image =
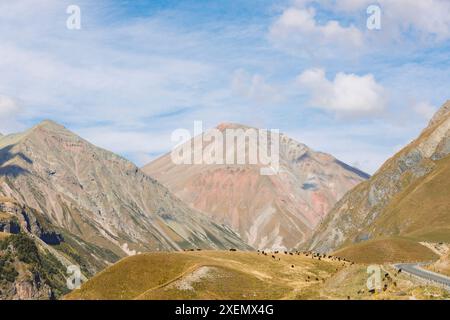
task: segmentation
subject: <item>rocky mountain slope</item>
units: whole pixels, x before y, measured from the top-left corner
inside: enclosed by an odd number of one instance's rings
[[[34,209],[21,204],[15,200],[10,198],[0,197],[0,233],[6,238],[12,235],[24,234],[35,243],[36,246],[51,255],[65,268],[74,265],[79,266],[82,276],[82,280],[86,279],[97,271],[105,267],[108,263],[94,258],[93,252],[101,256],[103,255],[107,256],[111,259],[119,259],[112,252],[85,241],[64,229],[51,224],[50,220],[42,213]]]
[[[45,121],[23,133],[0,137],[0,195],[13,199],[19,204],[33,209],[41,218],[41,224],[45,224],[56,230],[64,241],[52,243],[56,238],[49,234],[46,240],[49,244],[57,246],[68,246],[65,251],[80,255],[82,260],[89,260],[88,268],[93,273],[124,256],[138,252],[162,250],[178,250],[186,248],[198,248],[224,249],[232,247],[248,248],[235,233],[228,228],[213,222],[208,218],[185,205],[158,182],[144,174],[141,170],[128,161],[112,153],[94,146],[56,123],[49,121]]]
[[[261,175],[261,170],[264,166],[260,161],[255,164],[224,164],[174,164],[169,153],[144,167],[143,171],[160,181],[187,203],[213,218],[216,222],[229,225],[250,245],[258,249],[270,248],[275,249],[294,248],[308,239],[313,229],[337,201],[351,188],[368,178],[368,175],[339,161],[331,155],[315,151],[281,133],[280,138],[280,172],[274,175]],[[247,130],[252,128],[236,124],[225,123],[218,126],[218,130],[223,133],[228,129],[241,130],[236,135],[242,138]],[[208,140],[213,134],[209,131],[184,144],[193,145],[200,139]],[[208,152],[215,139],[203,143],[203,152]],[[232,151],[230,146],[225,146],[223,152],[223,162],[226,163],[227,153]],[[248,156],[249,143],[245,147]],[[258,152],[263,144],[259,141]]]
[[[55,244],[63,241],[60,234],[48,229],[39,223],[32,209],[19,205],[13,199],[0,198],[0,298],[5,299],[52,299],[57,298],[70,291],[66,285],[66,271],[68,266],[77,263],[74,259],[69,258],[61,252],[48,245],[45,241]]]
[[[406,237],[413,241],[450,242],[450,101],[447,101],[431,120],[428,126],[417,139],[413,141],[384,164],[370,180],[361,184],[347,194],[336,205],[325,220],[317,229],[310,243],[310,248],[319,251],[330,251],[340,247],[379,237]]]
[[[70,291],[66,288],[66,269],[50,252],[36,244],[33,239],[22,233],[18,234],[0,237],[0,293],[1,299],[28,300],[30,299],[37,300],[55,299]]]

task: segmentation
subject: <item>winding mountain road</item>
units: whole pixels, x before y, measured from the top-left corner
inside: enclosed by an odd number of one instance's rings
[[[444,286],[448,290],[450,290],[450,277],[445,276],[441,274],[429,271],[421,268],[423,264],[419,263],[401,263],[399,264],[394,264],[395,268],[407,273],[411,274],[424,280],[430,281]]]

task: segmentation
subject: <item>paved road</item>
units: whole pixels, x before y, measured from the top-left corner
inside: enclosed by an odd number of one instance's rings
[[[393,266],[397,269],[401,269],[403,273],[404,272],[409,273],[418,277],[422,279],[434,282],[441,285],[445,286],[447,290],[450,290],[450,277],[445,276],[441,274],[432,272],[421,268],[423,264],[413,263],[402,263],[400,264],[396,264]]]

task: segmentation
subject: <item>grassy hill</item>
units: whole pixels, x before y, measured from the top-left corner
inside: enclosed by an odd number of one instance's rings
[[[439,257],[435,253],[428,248],[412,240],[404,238],[382,238],[380,239],[370,240],[346,247],[335,252],[334,255],[339,256],[354,262],[366,264],[381,264],[383,263],[429,261],[435,260]]]
[[[411,260],[430,260],[431,256],[419,242],[433,243],[450,243],[450,101],[448,101],[433,118],[417,139],[413,141],[384,163],[380,169],[367,181],[360,184],[342,198],[318,227],[307,246],[309,249],[321,252],[330,252],[338,250],[359,261],[380,261],[385,262]],[[382,248],[388,252],[381,252]]]
[[[78,289],[65,296],[65,299],[122,299],[159,300],[188,299],[192,300],[211,299],[221,300],[226,299],[248,300],[255,299],[380,299],[438,299],[449,298],[449,294],[445,290],[429,286],[425,286],[405,274],[399,274],[389,266],[382,266],[384,276],[382,280],[383,290],[377,293],[369,293],[366,286],[367,278],[367,266],[362,264],[354,264],[326,258],[319,259],[304,255],[274,254],[275,260],[270,253],[265,255],[254,252],[196,251],[194,252],[150,253],[125,258],[92,278]]]
[[[394,197],[371,226],[365,229],[362,233],[374,235],[374,239],[353,244],[348,244],[334,253],[359,263],[378,263],[420,261],[431,261],[440,258],[429,249],[423,246],[418,242],[450,242],[450,156],[436,162],[434,170],[422,178],[417,180],[400,193]]]
[[[433,171],[421,179],[417,180],[392,200],[371,228],[371,234],[399,234],[415,238],[420,241],[443,242],[450,242],[450,156],[436,162]]]
[[[433,169],[427,174],[420,178],[411,179],[407,174],[402,180],[406,187],[392,198],[385,207],[378,208],[379,213],[375,219],[363,215],[359,216],[353,212],[360,212],[358,200],[342,209],[347,211],[340,219],[339,223],[343,225],[352,220],[352,225],[362,225],[368,221],[373,220],[370,224],[363,227],[351,229],[347,227],[343,227],[345,239],[334,253],[356,262],[367,263],[379,263],[434,260],[438,258],[433,252],[420,244],[420,242],[450,242],[450,155],[438,161],[434,161],[429,164]],[[369,194],[367,184],[361,184],[351,193],[356,194],[358,188],[365,189],[358,194]]]
[[[319,259],[304,255],[274,254],[275,260],[271,254],[265,255],[255,252],[199,251],[194,252],[150,253],[126,258],[100,273],[83,285],[81,289],[74,291],[65,297],[69,299],[281,299],[294,298],[299,291],[308,291],[320,284],[344,267],[344,263],[327,259]]]

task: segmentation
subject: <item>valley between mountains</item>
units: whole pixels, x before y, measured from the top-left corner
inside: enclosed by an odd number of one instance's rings
[[[418,137],[382,165],[372,177],[328,154],[317,151],[284,135],[280,135],[280,172],[274,175],[260,175],[261,164],[232,165],[216,164],[174,165],[168,153],[141,168],[113,153],[95,146],[64,127],[51,121],[44,121],[24,132],[0,137],[0,298],[5,299],[441,299],[450,298],[447,288],[411,276],[395,268],[394,263],[425,262],[423,269],[450,276],[450,101],[445,103]],[[367,288],[367,267],[376,263],[382,270],[381,289],[371,293]],[[79,265],[83,284],[80,289],[70,290],[67,286],[67,266]],[[235,129],[244,136],[249,127],[237,124],[225,123],[217,126],[217,130]],[[192,140],[204,138],[206,132]]]

